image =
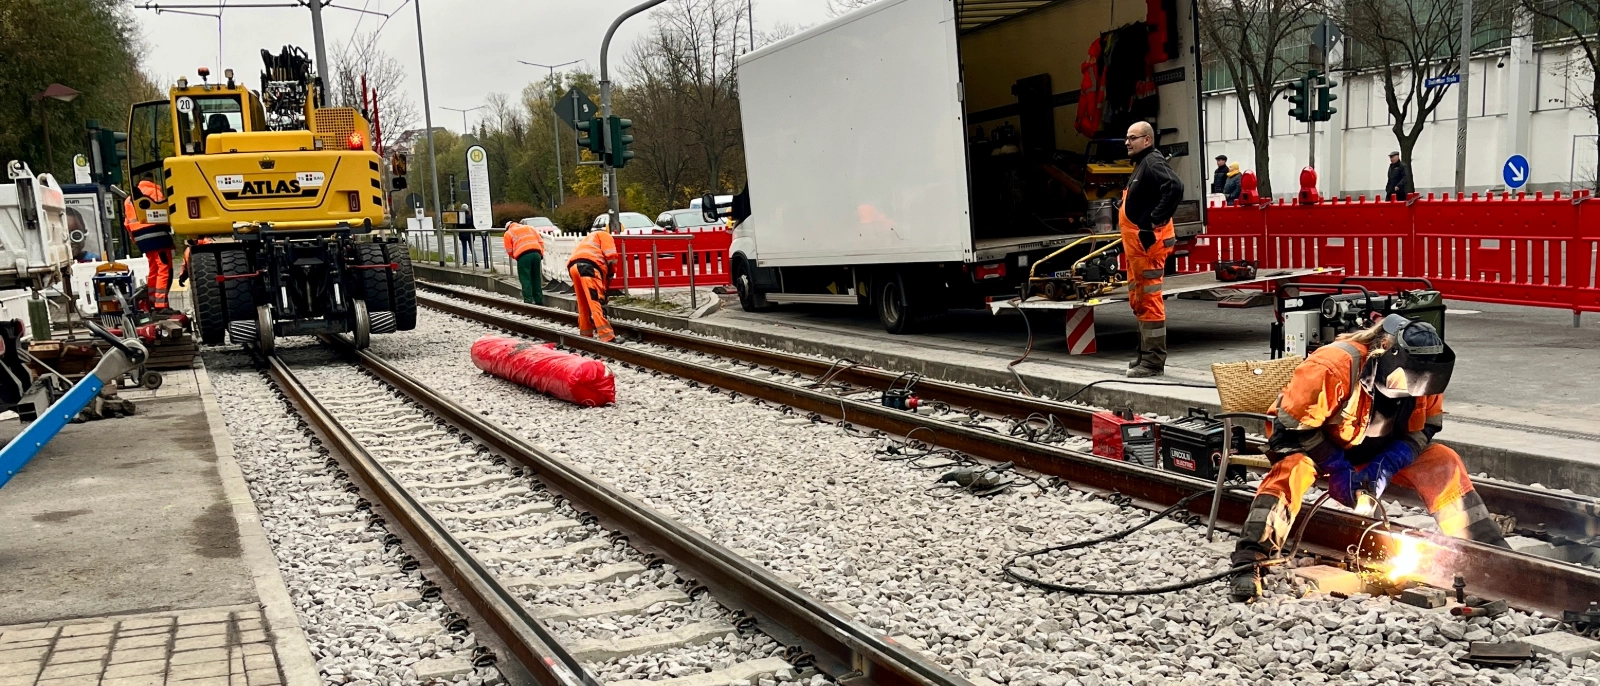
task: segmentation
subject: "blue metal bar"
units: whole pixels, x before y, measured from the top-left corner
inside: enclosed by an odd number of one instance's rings
[[[103,387],[105,382],[96,374],[92,373],[87,375],[0,450],[0,488],[4,486],[15,475],[83,409],[90,403]]]

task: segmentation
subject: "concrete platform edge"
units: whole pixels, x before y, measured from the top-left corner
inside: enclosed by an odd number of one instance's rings
[[[828,358],[846,357],[857,362],[899,372],[916,372],[930,378],[985,387],[1015,389],[1015,381],[1006,370],[945,363],[865,347],[832,344],[762,332],[633,308],[608,307],[620,319],[793,353]],[[1458,422],[1441,441],[1458,451],[1471,473],[1487,473],[1495,477],[1524,484],[1540,483],[1553,488],[1568,488],[1579,493],[1600,493],[1600,472],[1587,464],[1555,456],[1520,451],[1493,444],[1478,443],[1460,434],[1483,432]],[[1168,416],[1184,416],[1192,406],[1214,413],[1221,411],[1212,390],[1169,387],[1169,395],[1146,393],[1127,386],[1096,386],[1075,397],[1076,401],[1095,406],[1111,408],[1131,407]],[[475,288],[520,298],[520,287],[507,277],[417,265],[418,279]],[[1042,396],[1062,398],[1103,377],[1067,380],[1032,375],[1018,370],[1031,391]],[[571,296],[545,293],[547,306],[575,312]]]
[[[239,534],[241,554],[253,577],[263,615],[274,637],[274,648],[287,686],[321,686],[323,681],[268,540],[241,469],[235,459],[234,447],[207,371],[202,364],[196,371],[203,405],[217,456],[217,467],[225,495],[232,506]]]

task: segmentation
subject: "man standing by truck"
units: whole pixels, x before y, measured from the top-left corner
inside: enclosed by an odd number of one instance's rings
[[[1154,130],[1148,122],[1138,121],[1128,128],[1125,141],[1130,156],[1136,165],[1123,194],[1119,215],[1119,224],[1128,267],[1130,304],[1138,320],[1139,338],[1139,353],[1126,375],[1131,378],[1143,378],[1163,375],[1167,353],[1165,311],[1162,289],[1166,262],[1177,244],[1172,218],[1183,195],[1183,184],[1167,163],[1165,156],[1153,147]]]

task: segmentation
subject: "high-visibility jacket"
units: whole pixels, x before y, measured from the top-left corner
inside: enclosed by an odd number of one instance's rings
[[[516,259],[531,250],[538,252],[542,255],[544,248],[542,237],[535,228],[518,223],[512,223],[506,228],[503,238],[504,245],[506,252],[512,259]]]
[[[1362,370],[1368,354],[1368,347],[1350,341],[1339,341],[1320,348],[1297,367],[1290,382],[1280,394],[1267,414],[1276,417],[1269,429],[1285,430],[1294,435],[1295,452],[1304,452],[1315,459],[1335,447],[1346,450],[1362,444],[1372,429],[1374,396],[1362,384]],[[1431,395],[1412,399],[1414,406],[1404,422],[1402,438],[1413,443],[1420,452],[1443,425],[1443,395]],[[1383,432],[1386,436],[1402,432],[1397,425]],[[1269,444],[1269,451],[1286,452]]]
[[[175,247],[171,230],[169,225],[143,222],[138,222],[136,208],[131,195],[124,200],[125,225],[141,254],[161,250],[169,250]],[[166,200],[159,186],[151,181],[145,180],[139,182],[137,189],[154,203],[161,203]]]
[[[608,230],[598,230],[591,233],[579,242],[574,248],[567,263],[569,267],[581,260],[586,260],[610,272],[614,271],[617,265],[619,257],[615,242]]]
[[[1093,138],[1100,129],[1105,104],[1104,79],[1103,69],[1100,63],[1104,43],[1106,39],[1103,35],[1090,44],[1087,58],[1082,64],[1082,81],[1080,86],[1077,113],[1074,124],[1076,130],[1086,137]]]

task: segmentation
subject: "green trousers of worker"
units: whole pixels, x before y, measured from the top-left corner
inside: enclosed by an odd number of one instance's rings
[[[524,302],[540,305],[544,304],[542,289],[542,274],[541,270],[542,254],[535,250],[529,250],[517,258],[517,270],[520,281],[522,295]]]

